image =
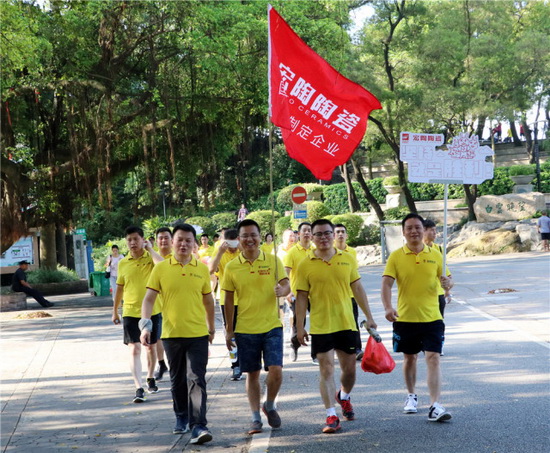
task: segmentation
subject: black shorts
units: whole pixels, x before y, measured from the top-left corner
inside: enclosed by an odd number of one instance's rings
[[[441,320],[424,323],[393,322],[393,346],[395,352],[401,352],[407,354],[416,354],[421,351],[425,351],[441,353],[444,341],[445,323]]]
[[[541,240],[550,240],[550,233],[540,233],[541,235]]]
[[[349,354],[356,354],[356,338],[357,332],[352,330],[345,330],[327,334],[311,334],[311,353],[314,355],[327,352],[333,349],[339,350]]]
[[[140,338],[141,332],[138,325],[140,318],[130,317],[123,317],[123,329],[124,333],[123,340],[124,344],[135,343],[140,343]],[[156,344],[157,340],[160,335],[161,325],[162,319],[161,314],[156,314],[151,317],[153,325],[153,329],[151,333],[150,340],[149,344]]]

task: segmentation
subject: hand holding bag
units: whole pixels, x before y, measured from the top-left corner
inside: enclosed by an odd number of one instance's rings
[[[389,373],[395,368],[395,362],[387,350],[382,342],[377,342],[373,336],[369,336],[368,340],[361,363],[361,368],[366,372],[371,372],[376,374]]]

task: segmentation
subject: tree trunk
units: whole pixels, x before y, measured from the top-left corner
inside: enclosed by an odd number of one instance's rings
[[[368,187],[359,166],[352,157],[351,161],[355,175],[355,176],[359,183],[369,203],[374,210],[379,220],[381,221],[385,219],[384,213],[380,206],[380,205]]]
[[[396,159],[398,167],[398,172],[400,184],[407,203],[407,205],[411,213],[417,213],[417,211],[414,200],[410,191],[407,184],[404,165],[400,159]]]
[[[480,140],[484,139],[483,138],[483,132],[485,124],[486,118],[486,116],[481,115],[476,119],[478,120],[477,127],[475,133],[476,137],[477,135]]]
[[[463,184],[464,190],[466,196],[466,200],[468,207],[468,221],[475,221],[477,220],[474,209],[474,204],[476,200],[477,196],[477,185]],[[473,190],[470,188],[473,187]]]
[[[56,257],[56,227],[54,223],[51,223],[46,225],[41,228],[40,249],[40,267],[46,269],[51,270],[55,270],[57,266]]]
[[[512,133],[512,139],[515,147],[516,146],[521,146],[522,144],[516,128],[514,119],[510,119],[509,122],[510,129]]]
[[[67,253],[65,233],[65,227],[61,224],[58,223],[56,226],[56,235],[57,257],[57,262],[63,266],[67,267],[68,263],[67,258]]]
[[[347,192],[348,204],[350,212],[355,212],[360,211],[361,207],[354,189],[350,179],[346,163],[345,165],[340,166],[341,172],[345,182]]]
[[[525,139],[525,144],[526,152],[529,158],[530,163],[534,163],[534,155],[533,150],[534,152],[533,139],[531,133],[531,129],[529,128],[526,120],[522,119],[521,123],[523,127]]]

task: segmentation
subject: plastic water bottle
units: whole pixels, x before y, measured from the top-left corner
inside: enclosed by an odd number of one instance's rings
[[[236,363],[238,359],[237,354],[237,347],[235,346],[233,347],[232,347],[229,354],[231,363]]]

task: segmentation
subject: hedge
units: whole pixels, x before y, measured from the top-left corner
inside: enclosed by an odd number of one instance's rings
[[[306,201],[307,211],[307,220],[312,223],[316,220],[323,218],[330,213],[328,209],[325,204],[319,201]]]
[[[185,219],[185,223],[192,225],[199,226],[202,228],[203,232],[207,234],[211,237],[216,231],[216,226],[213,220],[207,217],[201,216],[196,216]]]
[[[330,213],[334,215],[339,214],[343,214],[349,211],[347,196],[347,189],[345,183],[339,183],[323,187],[324,202]],[[361,211],[368,211],[369,205],[360,184],[356,182],[351,182],[354,189],[361,207]]]
[[[219,213],[212,216],[212,221],[214,222],[216,230],[220,230],[222,228],[234,228],[236,224],[236,214],[232,212],[227,212],[223,213]]]
[[[349,213],[347,214],[337,215],[332,218],[331,222],[336,225],[337,224],[343,224],[346,228],[348,235],[349,241],[354,241],[358,238],[360,233],[363,226],[363,218],[358,215]]]
[[[246,218],[251,219],[257,222],[260,227],[261,235],[263,236],[269,232],[272,232],[271,220],[272,218],[272,210],[259,210],[261,211],[256,211],[248,214]],[[275,210],[274,215],[275,223],[282,216]]]
[[[293,184],[284,188],[280,190],[276,200],[278,210],[283,211],[292,210],[293,206],[291,195],[292,190],[297,186],[302,186],[306,191],[308,195],[313,192],[323,192],[324,186],[318,184],[312,183],[305,183],[301,184]]]

